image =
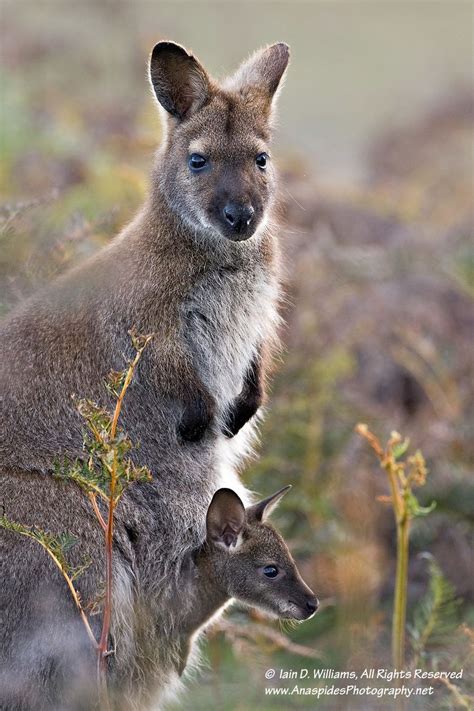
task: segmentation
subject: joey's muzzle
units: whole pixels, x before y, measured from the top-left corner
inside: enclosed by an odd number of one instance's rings
[[[301,601],[289,600],[292,610],[292,618],[301,621],[306,620],[313,616],[316,612],[319,606],[319,600],[313,595],[312,595]]]
[[[307,614],[308,617],[311,617],[317,610],[319,606],[319,601],[314,595],[307,599],[305,606],[305,610]]]
[[[288,601],[291,605],[291,607],[294,618],[301,621],[306,620],[313,616],[316,612],[319,606],[319,601],[312,591],[308,586],[304,585],[304,589],[300,591],[294,591],[293,594]]]

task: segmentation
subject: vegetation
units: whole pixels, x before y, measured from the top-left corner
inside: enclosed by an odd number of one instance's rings
[[[208,661],[179,707],[199,711],[216,706],[223,711],[285,708],[341,709],[339,698],[264,697],[266,668],[360,669],[391,666],[390,619],[395,598],[403,609],[401,587],[396,593],[397,520],[375,501],[388,491],[378,463],[354,431],[354,423],[363,422],[385,442],[393,429],[408,434],[425,458],[430,477],[417,492],[420,507],[437,506],[429,515],[404,521],[403,545],[409,531],[410,555],[397,579],[406,580],[407,631],[406,665],[431,670],[466,670],[457,682],[434,681],[436,709],[466,708],[474,688],[466,672],[473,659],[472,535],[474,526],[473,439],[469,429],[473,414],[472,313],[473,280],[472,223],[472,95],[461,86],[446,93],[439,74],[433,96],[440,97],[422,114],[416,112],[409,97],[427,94],[396,39],[386,66],[405,61],[398,80],[411,83],[403,123],[376,125],[372,104],[356,103],[360,114],[348,108],[347,66],[341,61],[340,87],[336,86],[332,67],[323,66],[335,87],[320,86],[327,95],[344,97],[330,119],[338,136],[324,134],[325,104],[318,92],[301,91],[302,52],[314,58],[316,23],[304,22],[294,46],[295,64],[284,91],[298,103],[293,115],[305,117],[317,100],[320,121],[304,130],[287,108],[281,123],[294,148],[316,134],[335,151],[357,121],[364,138],[356,179],[323,183],[318,156],[274,149],[281,168],[287,284],[283,354],[274,378],[258,456],[242,474],[247,486],[264,494],[291,482],[294,493],[283,502],[276,518],[306,579],[323,602],[317,615],[305,624],[281,631],[255,613],[237,609],[209,635],[203,651]],[[0,314],[6,313],[41,286],[108,242],[139,206],[145,194],[147,174],[160,133],[156,109],[144,90],[145,57],[155,40],[166,34],[194,47],[212,67],[215,33],[206,51],[204,35],[197,41],[195,30],[204,6],[152,20],[153,3],[136,4],[137,25],[127,20],[122,4],[96,3],[84,12],[83,2],[52,15],[29,3],[12,3],[4,19],[6,40],[2,48],[0,208]],[[350,54],[368,85],[380,71],[380,50],[364,60]],[[268,39],[249,34],[249,48],[286,35],[286,27],[270,25]],[[442,43],[460,36],[444,29],[432,39],[444,57],[455,53]],[[243,54],[226,32],[225,53],[230,65]],[[410,711],[424,711],[427,699],[410,700]],[[353,699],[350,709],[367,709],[367,699]],[[96,491],[98,507],[107,520],[106,500]],[[300,11],[296,6],[288,14],[288,31]],[[261,34],[269,14],[253,25]],[[329,51],[327,38],[322,36],[321,57]],[[354,73],[354,93],[362,87]],[[398,479],[399,495],[403,500],[403,481]],[[379,101],[386,102],[391,83]],[[187,17],[194,30],[186,34]],[[416,48],[424,39],[416,32]]]
[[[407,596],[410,522],[415,516],[424,516],[431,512],[435,506],[421,507],[413,492],[413,487],[425,485],[427,470],[423,456],[419,450],[405,461],[400,461],[410,445],[408,439],[403,441],[399,433],[393,431],[384,450],[378,440],[365,424],[359,424],[356,428],[357,432],[368,441],[376,455],[382,468],[387,472],[390,488],[390,497],[378,497],[392,506],[395,518],[397,534],[397,558],[395,582],[395,593],[392,632],[392,662],[395,669],[405,669],[405,639]]]

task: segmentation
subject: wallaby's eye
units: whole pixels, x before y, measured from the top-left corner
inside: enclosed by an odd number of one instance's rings
[[[265,169],[267,165],[268,156],[266,153],[262,152],[256,156],[256,163],[258,167],[262,170],[266,170]]]
[[[279,572],[277,567],[272,565],[271,565],[263,567],[263,571],[264,575],[269,578],[273,578],[277,577],[278,573]]]
[[[196,153],[192,153],[189,159],[189,165],[190,169],[194,172],[198,172],[202,170],[207,164],[207,159],[201,155]]]

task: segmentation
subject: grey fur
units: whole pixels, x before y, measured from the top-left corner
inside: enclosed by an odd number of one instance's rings
[[[253,362],[265,362],[265,351],[275,343],[279,289],[279,264],[274,221],[275,179],[271,167],[266,176],[251,172],[256,168],[247,156],[268,137],[272,98],[289,57],[280,44],[257,53],[226,90],[208,78],[206,101],[193,101],[193,115],[168,115],[167,135],[157,156],[149,198],[137,216],[109,246],[18,308],[0,325],[0,457],[1,501],[8,518],[55,532],[71,531],[80,541],[75,555],[95,561],[77,582],[84,601],[94,601],[102,583],[102,536],[82,492],[49,476],[56,458],[82,456],[81,422],[72,400],[73,394],[107,403],[103,382],[109,371],[122,369],[132,354],[128,329],[157,334],[144,353],[124,405],[122,424],[132,440],[141,444],[134,457],[153,471],[153,483],[133,486],[118,509],[114,557],[114,615],[111,634],[117,652],[110,659],[110,674],[119,692],[116,708],[147,708],[156,690],[170,685],[170,668],[176,657],[174,601],[180,592],[181,568],[205,538],[205,513],[215,490],[225,485],[237,490],[245,502],[250,498],[237,477],[235,467],[251,444],[252,422],[231,440],[222,432],[243,391]],[[80,699],[85,680],[91,679],[91,658],[74,608],[58,571],[36,543],[3,531],[0,543],[3,677],[4,709],[91,708],[93,696]],[[226,197],[234,184],[255,200],[259,222],[241,242],[228,238],[205,212],[216,194]],[[204,190],[191,180],[185,159],[191,142],[202,137],[215,148],[215,181]],[[152,82],[164,72],[173,85],[178,92],[187,60],[177,76],[169,75],[168,52],[162,48],[152,59]],[[262,399],[260,382],[254,404],[238,427],[255,412]],[[186,50],[167,43],[182,59]],[[253,61],[256,71],[251,85],[247,86]]]

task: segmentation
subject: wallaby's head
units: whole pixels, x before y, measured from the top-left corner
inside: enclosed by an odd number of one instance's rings
[[[270,513],[290,487],[286,487],[272,496],[246,509],[235,492],[225,488],[216,492],[209,507],[207,515],[207,542],[201,554],[204,558],[207,575],[228,595],[284,619],[304,620],[314,615],[319,603],[314,594],[302,579],[283,539],[266,520]]]
[[[275,44],[259,51],[243,64],[235,74],[220,84],[212,80],[198,60],[182,46],[171,42],[160,42],[153,49],[150,60],[150,78],[154,92],[167,117],[167,133],[162,149],[162,159],[156,177],[170,207],[198,233],[204,232],[235,241],[243,241],[253,236],[259,226],[265,223],[275,192],[275,175],[269,148],[272,110],[277,91],[289,60],[289,47],[283,43]]]

